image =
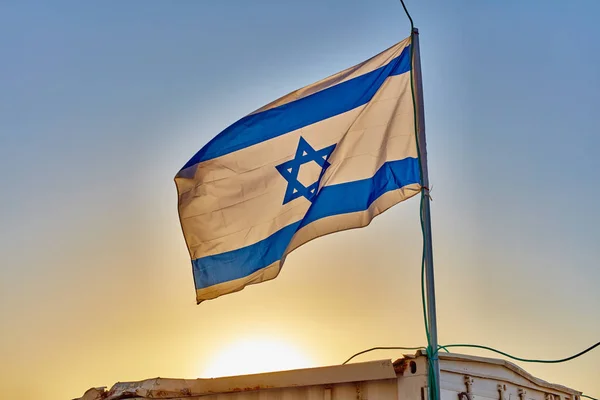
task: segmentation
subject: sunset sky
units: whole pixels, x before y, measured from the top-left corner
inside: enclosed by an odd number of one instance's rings
[[[398,0],[114,1],[12,1],[0,5],[0,398],[59,400],[81,396],[87,388],[154,377],[206,377],[341,363],[353,353],[374,346],[416,346],[425,344],[420,295],[421,240],[417,198],[401,203],[377,218],[369,227],[322,237],[291,253],[279,278],[197,306],[190,263],[178,220],[174,176],[184,163],[213,136],[241,117],[287,93],[369,58],[411,34],[409,24]],[[561,359],[600,341],[600,156],[600,4],[597,0],[549,1],[406,0],[420,31],[430,172],[440,343],[483,343],[522,357]],[[556,365],[518,364],[534,375],[600,397],[600,349],[569,363]],[[366,354],[357,360],[399,358],[401,351]],[[468,354],[494,355],[465,349]]]

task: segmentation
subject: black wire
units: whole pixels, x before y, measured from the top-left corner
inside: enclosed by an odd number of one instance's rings
[[[404,2],[404,0],[400,0],[400,1],[407,16],[410,21],[411,27],[411,33],[414,26],[412,18],[409,13]]]
[[[541,363],[560,363],[572,360],[581,356],[600,346],[600,342],[599,342],[576,354],[562,359],[552,360],[546,360],[528,359],[517,357],[496,349],[486,346],[470,344],[454,344],[439,346],[440,349],[445,349],[453,347],[460,347],[475,348],[487,350],[501,354],[507,357],[515,360],[524,362]]]
[[[344,365],[346,364],[354,358],[360,355],[376,350],[425,350],[425,347],[374,347],[357,353],[353,355],[348,359],[344,362],[341,364]]]
[[[560,363],[572,360],[581,356],[591,351],[600,345],[600,341],[584,350],[574,355],[562,359],[552,360],[546,360],[528,359],[517,357],[496,349],[486,346],[471,344],[460,344],[440,345],[438,349],[435,353],[439,352],[439,350],[444,350],[448,352],[447,348],[454,347],[462,347],[483,349],[498,353],[515,360],[524,362],[541,363]],[[342,364],[342,365],[346,364],[354,358],[360,355],[376,350],[426,350],[426,347],[421,346],[417,347],[398,347],[392,346],[390,347],[374,347],[357,353],[353,355]]]

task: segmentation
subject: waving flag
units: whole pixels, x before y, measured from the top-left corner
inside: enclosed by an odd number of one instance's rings
[[[411,63],[410,37],[367,61],[289,94],[237,121],[215,137],[189,160],[175,178],[179,199],[179,215],[185,239],[191,256],[198,303],[240,290],[246,286],[276,278],[288,253],[310,240],[330,233],[368,225],[373,218],[390,207],[418,193],[421,187],[410,76]]]

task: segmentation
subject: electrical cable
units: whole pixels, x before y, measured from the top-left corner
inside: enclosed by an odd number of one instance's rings
[[[365,350],[356,353],[344,362],[343,361],[342,365],[348,364],[347,363],[356,357],[369,352],[377,350],[426,350],[426,346],[412,347],[400,347],[393,346],[389,347],[375,347]],[[439,349],[443,350],[447,353],[451,352],[444,347],[446,346],[441,346],[441,345],[440,344]]]
[[[403,0],[400,0],[400,1],[407,16],[410,22],[411,26],[411,32],[414,27],[413,21],[411,16],[407,9],[405,4]]]
[[[572,360],[581,356],[591,351],[600,345],[600,340],[599,342],[574,355],[565,358],[553,360],[549,360],[527,359],[510,355],[510,354],[504,352],[487,346],[472,344],[452,344],[448,345],[440,346],[436,352],[439,352],[439,349],[445,349],[455,347],[460,347],[475,348],[482,349],[498,353],[514,360],[523,362],[540,363],[560,363]]]
[[[353,355],[344,362],[341,364],[344,365],[346,364],[353,359],[358,356],[372,351],[379,350],[425,350],[425,347],[396,347],[393,346],[389,347],[374,347],[357,353]]]

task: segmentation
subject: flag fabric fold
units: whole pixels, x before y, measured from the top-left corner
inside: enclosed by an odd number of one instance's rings
[[[190,159],[175,177],[181,226],[191,258],[198,303],[243,289],[247,285],[276,278],[286,257],[292,250],[317,237],[343,230],[366,226],[376,216],[392,206],[418,193],[421,189],[411,85],[411,44],[409,37],[365,62],[289,94],[239,120],[220,133]]]

